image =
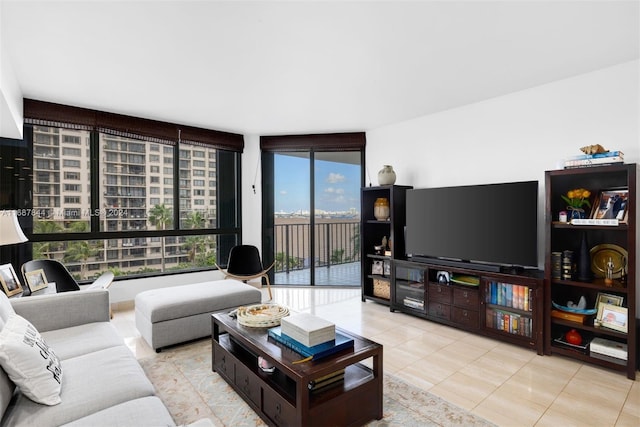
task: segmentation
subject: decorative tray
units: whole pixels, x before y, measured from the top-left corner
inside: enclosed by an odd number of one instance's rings
[[[237,320],[239,324],[250,327],[257,327],[261,328],[266,327],[271,327],[280,325],[280,319],[289,315],[289,309],[285,307],[275,304],[257,304],[255,305],[239,307],[236,312]]]
[[[565,337],[564,334],[558,338],[554,339],[555,342],[559,343],[572,348],[586,352],[589,346],[590,340],[583,340],[583,343],[579,345],[573,344],[567,342]]]
[[[612,264],[612,268],[613,278],[620,278],[627,269],[628,253],[624,248],[614,244],[602,244],[594,247],[590,250],[591,260],[591,270],[597,277],[602,278],[606,277],[607,265],[610,261]]]
[[[567,306],[563,306],[556,303],[552,301],[552,305],[557,309],[568,312],[575,313],[590,315],[596,314],[597,312],[597,308],[591,309],[584,309],[572,308]]]

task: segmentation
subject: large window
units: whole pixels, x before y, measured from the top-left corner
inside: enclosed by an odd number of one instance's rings
[[[32,257],[60,259],[80,280],[93,278],[108,269],[119,275],[144,275],[209,268],[234,245],[241,241],[240,216],[240,156],[243,146],[242,136],[207,130],[26,100],[25,105],[25,136],[33,152],[32,205],[20,213],[29,217],[32,228],[26,227],[32,246]]]

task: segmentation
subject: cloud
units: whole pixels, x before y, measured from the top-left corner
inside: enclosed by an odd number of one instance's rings
[[[334,194],[344,194],[345,192],[345,190],[341,188],[327,187],[324,191],[325,193]]]
[[[341,174],[337,173],[329,173],[326,182],[333,184],[335,183],[344,182],[345,180],[345,176]]]
[[[282,190],[278,193],[281,195],[287,195],[287,191],[286,190]]]

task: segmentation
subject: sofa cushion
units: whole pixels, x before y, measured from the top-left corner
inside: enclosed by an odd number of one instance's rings
[[[4,293],[0,292],[0,330],[11,314],[15,314],[15,311],[9,299]]]
[[[100,411],[64,425],[67,427],[128,427],[134,426],[138,427],[175,426],[173,419],[160,399],[154,396],[150,396],[137,399],[122,403]]]
[[[62,402],[55,406],[46,406],[40,405],[18,394],[7,410],[2,421],[2,425],[58,426],[85,417],[94,413],[125,402],[154,394],[154,388],[129,349],[123,345],[102,350],[61,361],[64,374],[61,396]]]
[[[63,360],[104,349],[122,345],[123,341],[112,324],[105,322],[96,322],[42,333],[42,335],[50,346],[56,350],[56,354],[60,360]]]
[[[210,313],[253,303],[260,303],[263,294],[252,286],[236,280],[227,279],[151,290],[139,293],[135,299],[136,311],[142,314],[152,323],[176,319],[206,313]]]
[[[4,413],[12,398],[15,387],[15,385],[9,378],[4,370],[0,367],[0,414]],[[10,315],[15,313],[14,309],[8,298],[4,293],[0,292],[0,331],[3,328],[6,321]]]
[[[0,334],[0,363],[10,378],[20,389],[21,393],[37,403],[48,405],[55,405],[60,403],[60,398],[62,375],[61,363],[56,355],[33,325],[27,320],[16,314],[12,314],[8,318]]]

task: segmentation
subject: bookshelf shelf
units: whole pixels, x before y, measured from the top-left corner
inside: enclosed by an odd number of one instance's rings
[[[393,291],[389,288],[388,297],[380,296],[375,286],[375,280],[383,280],[390,281],[392,273],[379,275],[372,274],[375,261],[382,261],[391,270],[391,261],[405,255],[404,235],[405,215],[405,200],[406,190],[413,188],[409,186],[389,185],[387,186],[367,187],[361,188],[361,269],[362,273],[361,294],[362,301],[369,300],[390,306]],[[389,220],[376,220],[374,214],[374,204],[378,198],[386,198],[389,202]],[[387,241],[387,245],[382,254],[376,254],[374,247],[382,243],[384,237]]]
[[[626,373],[628,379],[635,379],[637,366],[637,298],[636,289],[637,235],[637,164],[618,164],[613,165],[549,171],[545,172],[546,235],[545,256],[545,318],[545,354],[560,354]],[[573,251],[576,263],[585,263],[584,258],[579,260],[580,246],[583,241],[587,242],[588,249],[605,244],[617,245],[627,251],[625,275],[625,280],[614,276],[613,285],[607,286],[603,277],[587,278],[583,281],[574,279],[561,281],[553,275],[552,252]],[[598,203],[596,197],[602,190],[617,189],[626,189],[628,195],[626,221],[615,226],[599,225],[573,225],[557,221],[558,212],[567,208],[561,197],[574,188],[586,188],[593,194],[592,203]],[[583,324],[551,316],[552,302],[562,304],[566,301],[576,301],[583,296],[587,299],[587,308],[597,308],[598,296],[602,293],[615,295],[623,299],[622,305],[627,311],[627,334],[603,327],[595,327],[593,321],[597,314],[586,317]],[[604,338],[627,348],[627,360],[612,357],[604,361],[601,355],[591,351],[590,346],[582,353],[558,343],[556,339],[570,329],[575,329],[588,341],[597,338]],[[587,259],[587,267],[591,267],[591,260]]]

